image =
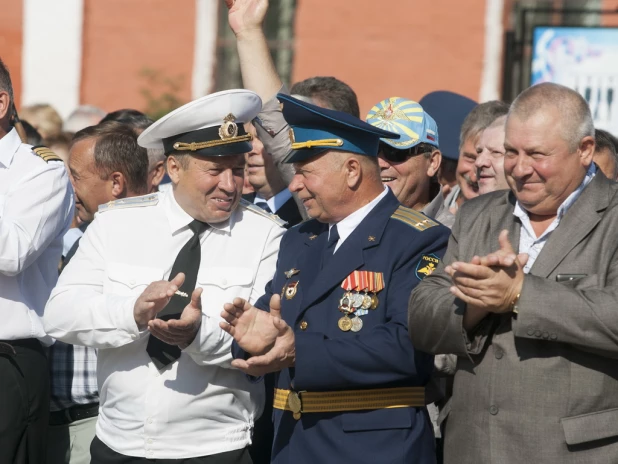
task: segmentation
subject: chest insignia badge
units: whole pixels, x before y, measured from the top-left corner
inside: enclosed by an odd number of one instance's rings
[[[289,279],[293,276],[299,273],[300,272],[298,269],[292,268],[291,270],[287,271],[284,272],[285,276]]]

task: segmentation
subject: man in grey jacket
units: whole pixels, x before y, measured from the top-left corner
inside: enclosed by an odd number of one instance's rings
[[[593,163],[594,131],[590,110],[580,94],[556,84],[540,84],[524,91],[513,103],[507,119],[504,168],[510,189],[486,194],[465,203],[455,223],[443,265],[412,292],[409,307],[409,330],[414,346],[431,353],[456,353],[458,357],[452,406],[446,427],[445,460],[446,464],[546,462],[575,463],[611,463],[618,457],[618,332],[618,240],[615,233],[618,223],[618,186],[607,179]]]

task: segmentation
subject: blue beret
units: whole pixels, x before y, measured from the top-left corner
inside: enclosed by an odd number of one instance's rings
[[[465,118],[473,108],[477,106],[476,102],[464,96],[448,91],[436,91],[425,95],[419,102],[425,111],[431,114],[435,120],[440,130],[440,148],[443,157],[454,160],[459,159],[459,139],[461,127]]]
[[[336,150],[356,153],[367,156],[377,157],[380,138],[389,138],[398,139],[400,135],[373,126],[349,114],[324,108],[305,102],[284,94],[278,94],[277,97],[282,104],[283,115],[290,126],[290,136],[292,144],[292,152],[285,158],[284,162],[291,163],[303,161],[316,156],[328,150]]]

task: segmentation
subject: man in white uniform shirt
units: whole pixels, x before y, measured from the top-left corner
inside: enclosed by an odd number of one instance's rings
[[[145,148],[165,148],[168,171],[174,187],[167,192],[126,199],[104,205],[82,239],[76,255],[64,271],[46,309],[45,325],[51,335],[66,342],[99,348],[98,380],[101,410],[91,451],[92,463],[177,462],[190,463],[251,463],[247,450],[254,422],[260,414],[263,400],[263,386],[232,367],[232,338],[219,328],[219,314],[223,304],[238,293],[255,302],[274,273],[280,238],[284,231],[279,220],[255,206],[241,201],[245,155],[250,149],[251,135],[246,133],[242,125],[255,117],[261,109],[261,99],[251,91],[231,90],[203,97],[170,113],[144,131],[138,141]]]
[[[56,281],[62,249],[62,237],[69,228],[73,215],[74,201],[68,175],[62,160],[44,147],[34,148],[22,143],[16,130],[12,125],[13,92],[9,72],[0,59],[0,321],[0,436],[0,464],[42,463],[44,459],[49,411],[49,384],[48,363],[41,343],[48,345],[52,342],[45,334],[41,320],[45,304]]]

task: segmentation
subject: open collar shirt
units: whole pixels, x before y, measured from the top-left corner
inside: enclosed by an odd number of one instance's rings
[[[558,208],[557,215],[555,219],[538,238],[532,227],[528,213],[517,200],[513,213],[521,222],[521,227],[519,249],[519,253],[527,253],[529,257],[524,269],[524,273],[528,273],[545,245],[551,234],[559,225],[561,220],[569,209],[581,195],[585,188],[592,180],[596,174],[596,166],[592,162],[582,182],[575,191],[570,194]]]

